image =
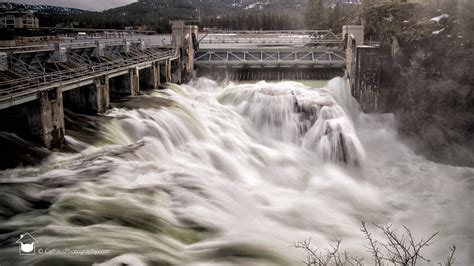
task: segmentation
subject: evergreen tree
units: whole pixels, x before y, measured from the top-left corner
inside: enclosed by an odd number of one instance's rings
[[[308,7],[305,14],[305,23],[307,28],[310,29],[324,29],[326,25],[325,20],[324,8],[322,0],[310,0]]]

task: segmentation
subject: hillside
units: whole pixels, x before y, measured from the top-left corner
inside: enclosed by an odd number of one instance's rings
[[[140,0],[128,5],[99,12],[93,12],[76,9],[46,6],[38,6],[8,3],[0,4],[0,10],[34,10],[39,18],[41,26],[55,26],[60,23],[66,25],[73,23],[79,27],[106,28],[113,28],[122,29],[129,26],[140,29],[154,30],[158,32],[166,32],[170,30],[169,21],[178,19],[191,20],[195,21],[201,18],[203,27],[212,27],[242,29],[274,29],[271,27],[291,29],[303,28],[303,19],[301,15],[304,11],[308,0],[202,0],[198,1],[192,0]],[[240,22],[246,22],[242,26]]]
[[[37,5],[21,4],[6,2],[2,2],[0,5],[0,12],[11,11],[23,11],[30,10],[36,13],[44,15],[66,15],[79,14],[85,12],[85,11],[79,9],[63,7],[44,5]]]

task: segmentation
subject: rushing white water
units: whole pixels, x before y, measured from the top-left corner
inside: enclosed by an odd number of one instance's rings
[[[474,170],[437,164],[416,155],[397,140],[391,115],[367,115],[360,113],[350,94],[345,80],[336,77],[324,89],[316,90],[295,82],[245,84],[221,86],[210,80],[198,79],[183,87],[175,86],[137,99],[144,104],[139,108],[110,110],[95,142],[90,145],[68,137],[69,144],[82,151],[77,154],[55,154],[40,166],[1,172],[0,205],[0,264],[7,265],[55,264],[146,265],[166,264],[183,265],[298,265],[306,256],[304,252],[290,247],[293,242],[311,238],[314,246],[327,247],[337,238],[344,240],[341,248],[359,256],[366,256],[366,241],[360,231],[360,221],[408,226],[420,238],[440,230],[434,245],[427,248],[424,254],[435,262],[443,261],[452,243],[459,247],[456,256],[459,265],[473,264],[473,200]],[[33,256],[19,256],[15,241],[23,232],[31,232],[38,240],[38,248],[47,249],[109,250],[107,254],[40,254]],[[171,103],[157,108],[163,97],[171,99]]]

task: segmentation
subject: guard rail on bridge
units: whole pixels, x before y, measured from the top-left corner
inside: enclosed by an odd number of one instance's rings
[[[114,44],[108,44],[111,45],[111,50],[106,52],[103,57],[99,57],[91,59],[90,54],[96,46],[85,45],[80,47],[76,45],[69,47],[69,56],[68,60],[64,62],[54,57],[54,49],[47,48],[42,50],[30,49],[24,51],[23,47],[17,51],[10,51],[9,56],[9,70],[4,71],[0,71],[0,104],[3,108],[12,105],[16,102],[21,101],[25,102],[35,98],[38,91],[45,90],[50,88],[59,86],[63,87],[69,85],[92,80],[96,77],[104,75],[113,75],[134,66],[140,68],[147,67],[147,62],[170,59],[175,58],[179,56],[176,49],[168,49],[164,50],[158,47],[153,47],[141,50],[133,48],[127,53],[121,53],[114,49]],[[54,65],[58,69],[50,69],[44,66],[47,64]],[[28,55],[28,60],[25,59],[24,55]]]
[[[295,67],[318,68],[344,68],[346,61],[344,52],[336,49],[332,50],[322,50],[305,48],[303,49],[290,48],[272,49],[268,48],[266,49],[202,49],[197,52],[195,56],[195,63],[198,67],[233,68],[276,68]]]
[[[91,47],[96,46],[98,42],[103,45],[121,45],[125,42],[143,42],[146,47],[171,47],[170,40],[163,41],[163,38],[157,37],[154,39],[146,39],[142,40],[141,38],[113,39],[110,40],[106,39],[91,40],[83,41],[63,42],[60,44],[62,48],[71,49],[86,47]],[[0,52],[4,52],[9,53],[9,52],[28,51],[54,49],[55,44],[43,44],[41,45],[15,46],[13,47],[0,47]],[[164,37],[168,37],[168,35],[161,35]]]
[[[316,46],[320,45],[337,46],[342,44],[342,38],[335,34],[330,30],[302,30],[298,31],[211,31],[199,34],[199,44],[267,44],[290,45],[309,45]]]

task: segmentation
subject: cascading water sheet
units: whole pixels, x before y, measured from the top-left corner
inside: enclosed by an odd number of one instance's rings
[[[359,112],[344,79],[334,78],[323,89],[315,89],[296,82],[288,82],[222,85],[201,77],[184,86],[171,86],[167,89],[135,98],[108,112],[95,136],[88,139],[68,137],[68,141],[78,154],[55,153],[39,166],[13,169],[1,172],[0,196],[3,200],[0,211],[0,228],[3,244],[0,248],[0,263],[7,265],[66,265],[74,263],[88,265],[169,265],[299,265],[306,257],[305,252],[290,247],[294,242],[311,238],[313,245],[326,248],[337,238],[343,240],[342,248],[355,256],[364,256],[370,261],[364,237],[360,231],[360,221],[408,226],[419,238],[440,230],[436,243],[423,254],[436,262],[443,262],[451,244],[457,244],[456,259],[460,266],[473,264],[472,196],[474,169],[436,164],[418,156],[396,139],[392,115],[366,115]],[[31,232],[38,241],[38,248],[45,250],[104,250],[109,252],[76,255],[51,252],[30,256],[18,256],[17,236],[24,232]]]

